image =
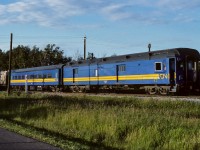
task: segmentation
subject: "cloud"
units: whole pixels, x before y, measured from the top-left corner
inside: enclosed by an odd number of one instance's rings
[[[0,5],[0,14],[1,16],[4,12],[6,7],[4,5]]]
[[[47,8],[55,13],[57,17],[69,17],[73,16],[80,15],[85,12],[83,10],[82,8],[77,5],[76,5],[70,1],[68,0],[69,1],[58,0],[54,1],[56,0],[45,0],[45,2],[47,6]]]
[[[22,2],[15,2],[17,3],[9,4],[7,7],[7,12],[11,13],[14,12],[24,12],[27,8],[27,7],[26,3]]]
[[[81,15],[83,13],[82,9],[79,8],[79,6],[73,4],[72,2],[68,1],[59,0],[53,1],[55,0],[36,0],[32,1],[28,0],[22,0],[19,2],[17,2],[9,4],[4,5],[0,5],[0,16],[1,20],[3,19],[0,24],[11,23],[16,22],[20,23],[29,22],[34,22],[40,25],[45,26],[50,26],[54,24],[54,22],[58,21],[61,19],[68,19],[69,17]]]
[[[158,7],[168,9],[177,11],[178,10],[188,9],[188,10],[192,8],[198,8],[200,6],[200,2],[197,0],[190,0],[192,1],[184,0],[178,0],[174,1],[170,0],[160,0],[155,3],[156,7]]]
[[[102,9],[104,15],[113,20],[119,20],[126,19],[130,21],[130,20],[134,20],[134,22],[155,23],[164,24],[168,23],[179,22],[190,22],[199,21],[200,19],[196,14],[199,10],[200,6],[200,1],[198,0],[190,0],[192,1],[184,0],[175,0],[177,1],[171,0],[135,0],[134,2],[130,1],[125,2],[116,4],[117,3],[112,3]]]
[[[194,18],[194,14],[197,13],[200,6],[200,0],[175,0],[177,1],[171,0],[124,0],[123,2],[120,0],[111,0],[109,1],[99,0],[39,0],[29,1],[31,0],[20,0],[12,3],[4,4],[0,4],[0,17],[1,21],[0,24],[17,23],[25,23],[30,22],[38,24],[42,26],[53,26],[59,22],[67,22],[73,17],[83,17],[87,16],[91,14],[98,16],[102,16],[106,19],[112,21],[119,21],[126,20],[134,22],[164,23],[171,22],[189,22],[198,21],[200,18]]]
[[[129,5],[125,4],[113,4],[106,6],[101,9],[102,15],[103,13],[106,17],[107,16],[112,20],[120,20],[124,19],[129,18],[132,16],[132,13],[126,11],[125,7],[129,7]]]

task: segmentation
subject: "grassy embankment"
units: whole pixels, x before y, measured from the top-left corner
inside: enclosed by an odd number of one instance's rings
[[[126,97],[122,98],[90,97],[83,96],[79,97],[44,96],[40,95],[32,95],[12,96],[8,97],[1,94],[0,97],[0,126],[3,126],[30,136],[33,136],[42,140],[47,141],[64,149],[131,149],[200,149],[200,104],[192,102],[172,101],[143,100],[139,99]]]

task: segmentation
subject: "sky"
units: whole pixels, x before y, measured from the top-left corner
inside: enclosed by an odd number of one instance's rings
[[[119,55],[143,52],[148,51],[148,45],[150,42],[152,46],[151,50],[158,50],[181,47],[186,47],[200,50],[200,1],[198,0],[122,0],[40,0],[0,0],[0,49],[5,51],[9,50],[10,38],[10,34],[13,33],[13,47],[20,45],[28,46],[31,47],[35,45],[42,49],[48,44],[55,44],[63,50],[65,55],[73,57],[78,53],[83,56],[84,42],[84,35],[87,39],[86,47],[88,52],[93,53],[97,57],[102,57],[114,55]]]

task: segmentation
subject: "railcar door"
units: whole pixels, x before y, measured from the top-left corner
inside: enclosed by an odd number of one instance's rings
[[[178,61],[177,66],[177,78],[178,84],[184,86],[181,88],[188,89],[188,87],[191,91],[193,88],[193,87],[197,82],[197,61],[196,59],[192,57],[186,56],[183,60],[183,58]]]
[[[190,86],[197,82],[197,63],[194,58],[187,58],[186,63],[186,85],[189,85]]]
[[[118,84],[119,80],[119,65],[116,65],[116,81]]]
[[[78,81],[77,82],[78,72],[78,68],[74,68],[73,71],[73,83],[77,83]]]
[[[61,71],[64,69],[58,69],[58,83],[61,88],[63,84],[63,79],[62,81],[63,76],[63,72]]]
[[[75,72],[76,72],[74,68],[73,70],[73,83],[75,83]]]
[[[117,83],[121,83],[122,85],[123,81],[121,77],[125,75],[126,71],[126,65],[124,64],[118,64],[120,65],[116,65],[116,81]]]
[[[170,58],[169,61],[169,66],[170,80],[170,85],[173,85],[171,86],[175,85],[175,58]]]

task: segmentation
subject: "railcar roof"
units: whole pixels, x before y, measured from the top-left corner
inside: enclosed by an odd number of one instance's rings
[[[142,60],[157,59],[165,57],[174,57],[178,55],[179,56],[189,55],[193,55],[197,58],[200,59],[200,55],[198,51],[194,49],[188,48],[174,48],[172,49],[159,50],[148,52],[144,52],[140,53],[130,54],[115,56],[100,58],[95,58],[92,60],[85,60],[73,62],[69,63],[69,66],[80,66],[89,63],[104,63],[121,62],[129,60]]]
[[[35,71],[46,70],[57,69],[62,68],[63,64],[59,64],[61,65],[57,65],[43,66],[39,67],[27,68],[20,69],[12,70],[12,72],[26,72]]]
[[[94,63],[106,63],[119,62],[123,62],[129,60],[142,60],[157,59],[165,57],[174,57],[178,55],[180,56],[183,55],[192,55],[199,59],[200,59],[200,55],[198,51],[194,49],[188,48],[174,48],[172,49],[159,50],[148,52],[144,52],[140,53],[130,54],[115,56],[100,58],[96,58],[89,60],[84,60],[71,62],[67,64],[66,63],[66,67],[71,66],[79,66],[84,65],[90,63],[90,64]],[[39,67],[28,68],[12,70],[12,72],[25,72],[36,71],[45,70],[58,69],[63,67],[65,65],[61,64],[58,64],[60,65],[43,66]]]

